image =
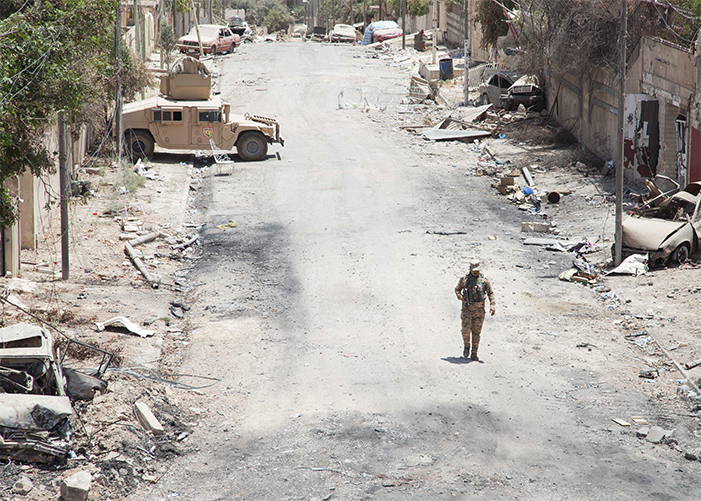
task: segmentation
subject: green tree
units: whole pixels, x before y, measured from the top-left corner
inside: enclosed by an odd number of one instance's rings
[[[290,25],[289,18],[289,13],[284,12],[284,11],[276,6],[268,11],[263,20],[263,24],[267,27],[269,32],[274,32],[287,29]]]
[[[159,37],[158,44],[163,54],[168,70],[170,70],[170,66],[172,55],[177,47],[177,41],[173,29],[170,25],[163,25]]]
[[[45,141],[45,132],[54,124],[58,110],[63,111],[68,125],[77,126],[97,119],[110,113],[109,90],[113,83],[114,65],[114,11],[118,4],[117,0],[1,0],[0,5],[0,186],[4,186],[5,181],[28,170],[38,177],[53,171],[56,152],[50,150]],[[148,73],[135,56],[130,56],[124,47],[123,79],[128,83],[125,94],[138,92],[140,87],[149,83]],[[16,207],[5,188],[0,188],[0,226],[9,227],[17,217]]]
[[[474,20],[475,26],[479,25],[482,32],[482,40],[481,44],[483,48],[487,48],[496,44],[499,37],[504,36],[508,33],[508,25],[505,21],[505,16],[502,7],[492,0],[480,0],[477,6],[477,13]],[[512,10],[515,6],[513,0],[505,0],[502,4]]]
[[[406,7],[408,17],[410,16],[419,17],[428,14],[429,10],[429,0],[407,0]],[[395,17],[401,17],[401,0],[388,0],[387,4],[393,12]],[[361,7],[361,18],[362,16],[362,5]]]

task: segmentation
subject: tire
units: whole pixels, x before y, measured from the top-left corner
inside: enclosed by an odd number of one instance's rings
[[[683,243],[678,246],[673,252],[670,256],[669,262],[680,265],[683,264],[688,260],[690,252],[687,244]]]
[[[266,140],[262,133],[258,132],[245,132],[238,140],[236,144],[237,151],[242,160],[247,161],[255,161],[264,159],[267,154],[268,145]]]
[[[235,52],[235,42],[232,41],[232,42],[229,48],[228,53],[231,54]]]
[[[217,49],[216,45],[213,44],[210,49],[210,56],[213,56],[217,54]]]
[[[490,100],[488,94],[486,93],[485,92],[482,96],[481,101],[481,105],[486,105],[490,104]]]
[[[138,130],[130,130],[125,133],[124,150],[132,162],[136,161],[140,158],[146,158],[151,159],[154,152],[154,141],[150,134],[146,132]]]

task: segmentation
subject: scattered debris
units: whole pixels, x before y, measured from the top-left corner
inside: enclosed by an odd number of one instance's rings
[[[688,370],[696,367],[700,365],[701,365],[701,359],[698,359],[688,363],[685,363],[685,368]]]
[[[631,420],[636,424],[641,426],[646,425],[648,424],[647,420],[639,416],[631,416]]]
[[[223,223],[216,226],[217,229],[227,229],[239,227],[237,222],[232,220],[227,223]]]
[[[119,316],[110,319],[104,322],[97,322],[96,325],[98,332],[102,332],[108,327],[113,326],[122,327],[126,329],[130,332],[138,335],[142,337],[149,337],[154,335],[155,331],[144,329],[131,321],[127,317]]]
[[[634,254],[625,259],[618,267],[606,273],[606,275],[618,274],[621,275],[630,275],[637,276],[642,275],[649,271],[648,264],[648,255]]]
[[[613,421],[621,426],[626,427],[632,426],[628,422],[622,419],[617,418],[613,418],[612,421]]]

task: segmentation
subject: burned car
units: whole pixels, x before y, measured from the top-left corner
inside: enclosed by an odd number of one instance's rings
[[[666,263],[682,264],[688,259],[690,254],[699,249],[699,236],[701,232],[701,182],[694,182],[687,185],[684,189],[670,196],[655,197],[661,200],[656,206],[632,211],[633,215],[623,222],[622,251],[623,258],[636,254],[648,254],[651,265],[659,266]]]
[[[51,462],[65,459],[68,452],[72,430],[69,422],[73,412],[69,397],[66,392],[66,382],[60,365],[57,361],[51,335],[41,327],[24,323],[0,328],[0,425],[0,458],[42,462]]]
[[[477,105],[481,105],[492,104],[496,107],[503,108],[502,97],[514,83],[515,77],[513,72],[500,71],[491,75],[486,75],[485,81],[479,85],[479,97]]]
[[[540,112],[545,108],[546,103],[545,92],[538,82],[537,76],[529,75],[525,75],[516,80],[511,87],[509,87],[505,95],[501,95],[501,101],[505,110],[510,111],[515,110],[522,104],[527,111]]]
[[[204,54],[214,55],[218,53],[233,53],[236,47],[240,46],[241,40],[239,35],[233,33],[228,26],[203,24],[199,26],[199,37],[198,39],[197,29],[193,27],[189,33],[178,40],[178,48],[181,53],[197,56],[200,54],[200,41],[201,41]]]

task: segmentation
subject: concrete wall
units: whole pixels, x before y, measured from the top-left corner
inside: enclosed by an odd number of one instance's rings
[[[677,165],[677,134],[675,121],[678,116],[689,116],[689,108],[693,103],[696,90],[695,56],[687,49],[658,39],[644,38],[630,57],[625,89],[627,95],[643,95],[628,102],[625,112],[627,125],[634,124],[636,119],[636,107],[641,100],[658,101],[659,150],[657,172],[678,180],[683,184],[688,181],[684,170]],[[581,143],[585,145],[605,160],[614,159],[616,154],[618,132],[618,84],[616,76],[607,70],[596,70],[590,77],[578,79],[571,75],[562,75],[553,70],[547,73],[548,108],[559,122],[571,130]],[[631,163],[626,165],[626,178],[641,178],[641,172]],[[635,148],[634,142],[629,142],[626,147]],[[683,139],[688,143],[688,136]]]
[[[464,47],[465,31],[464,4],[446,3],[446,35],[445,43],[453,47]],[[479,24],[475,25],[474,21],[477,11],[477,0],[468,0],[470,48],[473,60],[486,62],[490,60],[490,51],[482,47],[482,32]]]

